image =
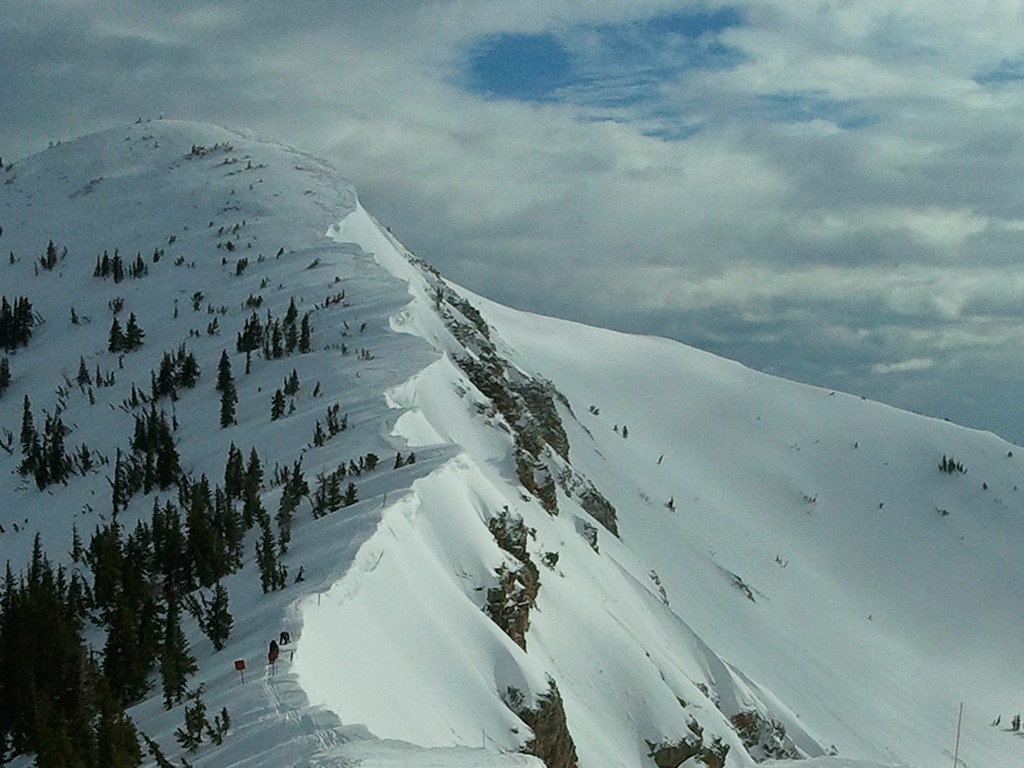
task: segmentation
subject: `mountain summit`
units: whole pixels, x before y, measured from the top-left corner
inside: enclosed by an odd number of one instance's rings
[[[851,396],[787,382],[665,339],[632,336],[514,311],[466,291],[411,254],[361,206],[353,189],[326,162],[243,132],[184,122],[143,121],[58,145],[0,170],[0,536],[0,553],[9,564],[1,616],[0,753],[15,765],[101,764],[113,717],[107,709],[73,730],[82,702],[44,695],[99,676],[143,736],[143,765],[246,766],[368,766],[729,767],[798,760],[815,767],[945,764],[956,749],[966,765],[1013,765],[1024,752],[1018,738],[1024,622],[1015,600],[1024,577],[1021,460],[1014,447],[995,437]],[[74,627],[78,645],[27,646],[31,597],[46,585],[61,595],[63,618],[43,627]]]

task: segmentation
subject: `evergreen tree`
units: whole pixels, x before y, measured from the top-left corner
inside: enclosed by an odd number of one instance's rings
[[[246,353],[246,368],[245,372],[248,376],[251,370],[251,353],[260,349],[264,336],[264,330],[260,320],[257,314],[254,311],[246,322],[243,331],[237,336],[236,345],[236,351]]]
[[[256,543],[256,559],[259,570],[261,587],[264,594],[278,588],[278,579],[279,569],[277,555],[277,549],[271,529],[269,517],[265,514],[260,517],[260,526],[261,534]]]
[[[286,552],[288,544],[290,541],[291,529],[294,518],[294,513],[298,505],[299,500],[295,496],[292,488],[289,482],[283,489],[276,518],[279,533],[278,538],[279,546],[282,553]]]
[[[300,382],[297,372],[294,368],[291,373],[284,383],[282,390],[284,395],[291,397],[295,396],[298,392],[300,388]]]
[[[230,361],[227,351],[223,350],[218,365],[218,374],[215,389],[219,392],[223,393],[233,381]]]
[[[199,481],[191,486],[187,495],[187,507],[185,511],[186,533],[186,549],[190,565],[199,585],[206,587],[212,586],[219,578],[227,573],[227,559],[225,549],[218,533],[213,524],[214,510],[212,492],[207,478],[204,474]]]
[[[20,434],[20,441],[22,452],[26,457],[30,454],[33,447],[38,442],[39,438],[34,426],[34,420],[29,396],[26,394],[23,400],[23,410]]]
[[[54,269],[58,262],[58,255],[57,248],[51,239],[48,243],[45,254],[40,257],[40,264],[44,270],[50,271]]]
[[[129,276],[133,278],[139,278],[148,274],[148,267],[140,253],[142,252],[137,252],[137,256],[133,263],[129,267]]]
[[[190,752],[195,752],[203,741],[204,736],[211,727],[206,715],[206,706],[201,697],[202,691],[202,685],[195,690],[189,693],[188,697],[189,703],[185,706],[184,721],[184,726],[175,730],[174,735],[180,746]]]
[[[71,458],[65,451],[64,438],[70,431],[63,423],[59,415],[46,418],[44,430],[44,441],[42,451],[42,462],[36,462],[36,480],[38,487],[42,490],[52,483],[66,483],[72,466]]]
[[[227,460],[225,467],[224,490],[229,499],[242,499],[245,480],[245,467],[243,455],[236,445],[232,442],[229,448]]]
[[[126,460],[120,448],[117,447],[113,480],[108,480],[112,488],[111,498],[113,514],[117,513],[125,508],[132,495],[132,490],[130,486],[129,471]]]
[[[278,420],[284,416],[286,406],[286,402],[284,394],[281,389],[276,389],[272,399],[271,416],[271,420]]]
[[[160,669],[164,708],[169,709],[183,700],[186,692],[188,677],[196,672],[198,668],[189,648],[188,643],[180,623],[180,607],[172,592],[168,597],[168,602],[161,650]]]
[[[119,352],[124,350],[126,345],[124,333],[117,317],[115,316],[112,321],[108,337],[108,351],[113,352]]]
[[[237,392],[231,370],[230,360],[225,349],[222,354],[218,368],[217,389],[221,394],[220,427],[226,427],[235,423],[236,409],[238,398]]]
[[[274,322],[271,328],[269,346],[269,357],[276,359],[283,357],[284,353],[284,336],[279,322]]]
[[[170,500],[161,508],[155,499],[152,520],[152,533],[154,557],[154,571],[162,577],[163,592],[184,593],[192,588],[193,584],[191,567],[188,558],[187,544],[182,522],[177,508]]]
[[[35,768],[90,768],[93,744],[83,732],[87,730],[87,724],[78,720],[70,721],[62,717],[59,705],[43,696],[37,694],[32,696],[34,727],[34,744],[36,753]]]
[[[45,466],[43,461],[40,435],[35,428],[29,395],[24,395],[23,410],[20,434],[20,443],[22,451],[22,460],[19,465],[18,471],[21,476],[35,475],[38,479],[40,472],[45,472]]]
[[[124,351],[133,351],[141,346],[143,342],[145,334],[143,330],[139,327],[135,313],[131,313],[127,322],[125,330],[124,343]]]
[[[206,611],[203,629],[217,651],[222,650],[230,635],[233,624],[233,618],[229,610],[229,595],[222,583],[218,582],[215,587],[213,597]]]
[[[330,512],[335,512],[342,508],[345,504],[343,495],[341,491],[342,472],[336,471],[331,473],[328,479],[327,496],[326,500],[327,508]]]
[[[220,555],[223,560],[223,573],[227,574],[241,567],[244,561],[244,539],[247,528],[244,524],[244,517],[222,488],[215,487],[214,511],[212,523],[217,536]]]
[[[301,458],[294,462],[289,482],[289,492],[294,498],[297,506],[302,497],[309,495],[310,489],[302,468],[302,460]]]
[[[152,376],[152,396],[154,400],[169,396],[173,401],[177,399],[176,387],[178,382],[176,362],[170,354],[164,352],[157,373]]]
[[[79,368],[76,381],[80,387],[91,386],[92,384],[92,380],[88,368],[85,363],[84,356],[80,356]]]
[[[35,318],[31,304],[26,297],[16,297],[12,305],[5,295],[0,300],[0,347],[9,352],[28,344],[31,336],[31,329],[35,322]]]
[[[95,727],[97,760],[96,765],[105,768],[136,768],[142,764],[142,755],[139,743],[139,735],[131,719],[125,714],[112,694],[101,679],[97,685],[96,700],[98,711]]]
[[[358,502],[358,495],[356,486],[351,482],[349,482],[343,500],[343,506],[350,506]]]
[[[112,693],[125,706],[140,699],[147,693],[150,687],[148,676],[151,669],[151,658],[146,656],[139,635],[139,623],[138,618],[127,603],[119,600],[113,604],[111,621],[108,626],[107,637],[103,650],[103,671]]]
[[[178,382],[182,387],[191,388],[195,386],[200,375],[200,369],[194,353],[190,352],[182,356],[183,346],[179,353],[180,363],[178,375]]]
[[[283,320],[283,325],[285,341],[285,350],[288,355],[292,354],[298,346],[298,325],[297,327],[298,313],[294,298],[292,298]]]
[[[135,429],[131,445],[133,454],[133,463],[140,469],[142,490],[147,494],[155,487],[165,490],[176,484],[181,474],[180,459],[174,439],[172,428],[164,411],[158,411],[155,402],[151,402],[149,411],[135,415]]]
[[[221,396],[220,425],[223,429],[236,423],[236,409],[238,400],[238,396],[233,382],[226,387]]]
[[[265,512],[260,499],[260,495],[264,476],[261,462],[254,446],[250,451],[248,462],[246,469],[243,491],[243,516],[245,527],[251,529]]]
[[[91,724],[90,667],[82,636],[82,613],[71,601],[71,593],[66,571],[54,568],[45,557],[38,535],[34,542],[28,573],[16,579],[8,563],[0,597],[0,657],[6,662],[0,666],[0,732],[5,734],[5,741],[15,753],[36,752],[36,766],[93,766],[95,759],[95,743]]]
[[[111,265],[111,273],[114,279],[115,284],[118,284],[124,280],[124,268],[123,261],[120,256],[119,252],[116,248]]]
[[[298,346],[300,353],[307,353],[311,351],[311,338],[310,313],[306,312],[303,316],[301,324],[300,336]]]

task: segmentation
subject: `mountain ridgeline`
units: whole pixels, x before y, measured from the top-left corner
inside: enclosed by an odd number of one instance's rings
[[[52,767],[366,765],[717,767],[793,760],[816,766],[937,764],[957,749],[968,765],[1006,765],[1021,760],[1023,613],[1015,608],[1024,573],[1023,468],[1014,447],[994,437],[847,395],[774,379],[671,341],[620,334],[514,311],[460,288],[408,251],[361,207],[351,186],[324,161],[246,133],[191,122],[142,121],[68,142],[0,169],[0,484],[0,765]]]

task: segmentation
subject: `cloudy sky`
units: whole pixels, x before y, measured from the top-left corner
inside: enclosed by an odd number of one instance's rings
[[[366,207],[414,251],[455,281],[512,306],[626,330],[669,336],[786,377],[856,393],[1001,434],[1024,444],[1024,112],[1024,5],[1018,0],[903,0],[738,0],[730,3],[651,0],[362,0],[222,1],[0,0],[0,154],[6,162],[93,130],[157,115],[244,127],[331,159],[356,186]]]

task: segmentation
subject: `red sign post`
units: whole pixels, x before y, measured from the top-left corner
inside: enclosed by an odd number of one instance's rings
[[[235,660],[234,664],[235,670],[239,671],[242,684],[245,684],[244,673],[246,666],[245,662],[242,658],[238,660]]]

